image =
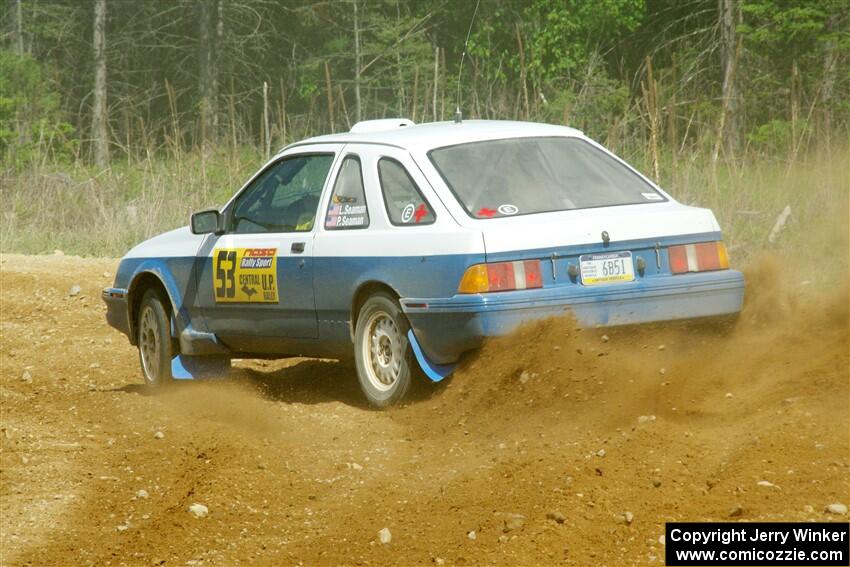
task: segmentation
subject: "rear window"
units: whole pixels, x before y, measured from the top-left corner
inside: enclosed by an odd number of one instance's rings
[[[576,209],[657,202],[667,200],[650,185],[623,164],[587,142],[577,138],[556,137],[552,138],[519,138],[478,142],[433,149],[428,155],[448,186],[471,217],[481,219]]]

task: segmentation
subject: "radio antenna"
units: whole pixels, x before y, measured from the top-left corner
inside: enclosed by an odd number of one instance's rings
[[[467,53],[467,48],[477,13],[480,4],[480,0],[477,0],[473,14],[470,23],[466,38],[464,43],[462,55],[459,68],[457,83],[457,94],[456,111],[454,117],[454,122],[458,124],[462,122],[462,113],[460,108],[461,98],[461,82],[464,60]]]

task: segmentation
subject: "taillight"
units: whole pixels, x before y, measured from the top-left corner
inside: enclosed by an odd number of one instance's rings
[[[520,261],[480,264],[474,265],[467,269],[463,276],[458,289],[458,293],[480,293],[541,288],[542,284],[541,268],[539,260]]]
[[[671,272],[677,274],[728,269],[729,265],[728,252],[723,242],[717,241],[674,246],[668,247],[668,253]]]

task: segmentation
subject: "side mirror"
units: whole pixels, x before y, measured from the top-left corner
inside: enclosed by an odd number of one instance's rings
[[[192,233],[198,234],[221,233],[221,216],[218,210],[213,209],[192,213],[190,223]]]

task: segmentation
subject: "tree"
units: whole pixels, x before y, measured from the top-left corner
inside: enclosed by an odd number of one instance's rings
[[[778,147],[792,146],[796,152],[804,142],[812,137],[819,115],[823,135],[828,135],[836,118],[846,123],[849,108],[846,96],[835,96],[838,92],[850,93],[850,15],[846,0],[748,0],[743,5],[744,21],[740,31],[747,44],[747,87],[759,93],[758,104],[750,104],[747,109],[751,125],[749,132],[750,141],[769,150]]]
[[[722,105],[718,137],[718,144],[722,141],[730,155],[736,155],[740,148],[741,123],[737,71],[741,48],[738,29],[742,21],[742,16],[740,0],[718,0],[720,36],[721,67],[723,71],[722,98]],[[716,143],[713,157],[715,161],[718,157],[719,147]]]
[[[21,0],[11,0],[15,3],[11,10],[13,23],[12,24],[12,43],[17,55],[22,56],[24,52],[23,23],[22,4]]]
[[[361,57],[360,30],[358,18],[358,0],[354,0],[352,4],[353,12],[354,40],[354,49],[355,59],[354,72],[355,76],[354,80],[355,96],[355,111],[356,121],[361,121],[362,117],[361,92]]]
[[[75,147],[68,137],[74,132],[61,110],[61,98],[48,77],[52,73],[28,54],[20,55],[11,50],[0,49],[0,157],[4,163],[21,165],[40,158],[46,153],[56,157],[67,158]]]
[[[462,77],[458,77],[460,58],[476,2],[437,0],[152,0],[106,4],[108,0],[5,0],[0,5],[3,44],[8,56],[28,55],[41,65],[43,79],[57,97],[57,111],[85,145],[91,159],[103,167],[120,146],[131,157],[194,144],[211,148],[226,129],[233,146],[251,140],[277,144],[369,118],[403,114],[427,121],[453,109],[457,86],[465,118],[517,118],[569,124],[620,150],[643,152],[650,122],[642,119],[649,60],[657,87],[654,114],[662,158],[666,145],[735,154],[745,150],[789,147],[790,141],[801,150],[828,132],[841,133],[850,119],[850,15],[846,0],[558,0],[488,0],[481,3],[471,32]],[[15,111],[19,144],[44,139],[22,107]],[[94,57],[94,65],[78,66]]]
[[[220,0],[200,0],[199,37],[199,63],[200,71],[199,78],[200,114],[200,136],[202,144],[216,139],[219,122],[218,107],[218,46],[222,32],[222,24],[221,17],[222,5]]]
[[[96,0],[95,7],[93,38],[95,73],[94,100],[92,115],[92,140],[94,148],[94,160],[96,165],[101,168],[109,167],[109,149],[107,95],[107,77],[106,44],[105,30],[107,9],[106,0]]]

